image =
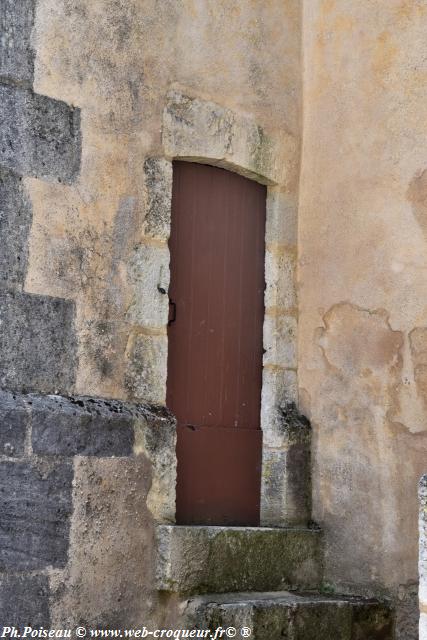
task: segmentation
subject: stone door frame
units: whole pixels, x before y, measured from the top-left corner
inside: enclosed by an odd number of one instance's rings
[[[212,102],[172,89],[167,95],[163,116],[162,137],[163,157],[147,157],[144,164],[145,217],[141,244],[136,247],[130,271],[134,288],[134,303],[128,310],[128,320],[139,325],[138,345],[132,345],[133,358],[140,358],[141,374],[138,396],[159,404],[165,404],[167,365],[167,338],[169,263],[168,241],[170,229],[172,184],[172,160],[177,160],[209,164],[233,171],[267,186],[265,264],[265,313],[263,333],[264,350],[261,422],[263,433],[263,464],[261,494],[261,526],[296,524],[304,516],[291,498],[293,480],[289,471],[289,434],[283,417],[286,407],[294,407],[297,402],[297,305],[295,287],[297,207],[296,196],[287,191],[286,174],[291,146],[288,138],[276,139],[269,137],[253,119]]]

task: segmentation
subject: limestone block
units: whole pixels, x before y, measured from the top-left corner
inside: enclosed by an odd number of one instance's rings
[[[172,163],[164,158],[147,158],[144,164],[144,194],[145,216],[143,228],[144,235],[155,238],[167,240],[170,234],[171,205],[172,193]]]
[[[297,323],[296,318],[292,316],[276,315],[270,315],[266,314],[264,324],[264,365],[276,365],[285,368],[293,369],[297,367],[296,341],[297,337]]]
[[[26,193],[20,176],[4,168],[0,168],[0,240],[1,244],[0,261],[0,281],[11,286],[23,286],[26,273],[28,256],[28,240],[32,219],[32,210],[30,201]]]
[[[265,294],[265,307],[268,309],[291,310],[296,307],[296,294],[295,281],[296,259],[295,255],[287,251],[279,250],[267,245],[265,257],[265,279],[266,283]]]
[[[166,156],[170,158],[179,158],[216,164],[235,169],[242,174],[268,184],[278,184],[284,181],[286,164],[284,155],[289,154],[289,146],[284,139],[273,140],[251,119],[215,103],[186,95],[179,91],[173,90],[168,94],[163,116],[163,144]]]
[[[0,385],[17,390],[33,390],[51,393],[61,392],[69,393],[74,382],[76,359],[76,340],[74,326],[74,302],[63,299],[3,290],[0,294]]]
[[[288,449],[282,450],[263,449],[263,463],[261,487],[261,522],[263,526],[280,526],[307,525],[311,517],[310,446],[307,442],[291,444]]]
[[[288,193],[277,187],[270,187],[268,191],[266,207],[266,243],[269,244],[275,243],[287,246],[296,246],[297,242],[297,232],[298,204],[295,196]]]
[[[31,41],[31,33],[33,28],[36,0],[2,0],[0,15],[0,75],[18,81],[32,82],[35,56]]]
[[[167,294],[170,276],[169,267],[169,251],[167,245],[155,245],[142,243],[135,248],[128,269],[128,276],[131,292],[131,302],[127,314],[127,320],[132,324],[136,324],[143,327],[165,327],[168,319],[168,298]]]
[[[70,519],[72,508],[72,492],[73,468],[70,461],[32,462],[14,462],[2,461],[0,465],[0,570],[11,569],[15,571],[34,570],[50,566],[55,567],[64,567],[67,561]]]
[[[177,465],[176,452],[176,420],[169,411],[161,407],[151,407],[149,413],[145,407],[146,418],[145,423],[138,421],[136,425],[136,436],[134,450],[135,454],[142,453],[147,457],[152,466],[152,479],[147,498],[147,505],[153,517],[157,522],[170,523],[175,522],[176,503],[175,499],[176,491],[176,469]]]
[[[263,441],[265,446],[279,448],[283,446],[282,415],[280,409],[288,404],[297,402],[297,379],[296,372],[292,370],[286,370],[278,368],[263,368],[263,375],[262,396],[261,407],[261,427],[263,431]]]
[[[62,102],[45,96],[34,94],[31,90],[0,84],[0,165],[24,174],[47,179],[55,179],[69,183],[76,179],[80,166],[81,143],[80,130],[80,111]]]
[[[127,353],[127,368],[125,376],[125,385],[131,397],[141,401],[157,404],[165,404],[166,379],[167,373],[167,335],[148,335],[141,333],[135,333],[130,338]]]

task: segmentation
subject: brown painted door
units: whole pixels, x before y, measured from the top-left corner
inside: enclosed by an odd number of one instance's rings
[[[176,161],[174,167],[170,248],[171,266],[167,403],[177,418],[177,522],[183,524],[218,524],[259,525],[260,482],[262,439],[260,427],[260,412],[262,373],[262,331],[264,312],[264,246],[266,187],[217,167]]]

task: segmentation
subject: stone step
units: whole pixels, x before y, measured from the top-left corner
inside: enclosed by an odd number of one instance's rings
[[[210,629],[213,633],[217,628],[236,630],[235,638],[249,637],[253,640],[391,640],[393,636],[393,618],[391,610],[387,605],[376,600],[369,600],[357,597],[332,596],[309,593],[301,594],[286,592],[254,593],[245,593],[200,596],[187,601],[185,611],[185,624],[189,627],[200,629]],[[223,638],[230,637],[225,630]]]
[[[182,526],[160,525],[157,530],[157,589],[187,594],[220,593],[236,591],[270,591],[290,588],[301,589],[316,589],[321,582],[321,533],[319,529],[299,528],[229,527],[209,526]]]

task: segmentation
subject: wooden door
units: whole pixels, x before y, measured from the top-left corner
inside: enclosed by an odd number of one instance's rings
[[[259,516],[262,433],[260,429],[260,413],[262,374],[262,333],[264,313],[264,246],[266,190],[264,186],[226,170],[206,165],[174,161],[171,234],[170,243],[171,262],[167,404],[177,418],[177,522],[183,524],[258,525]]]

